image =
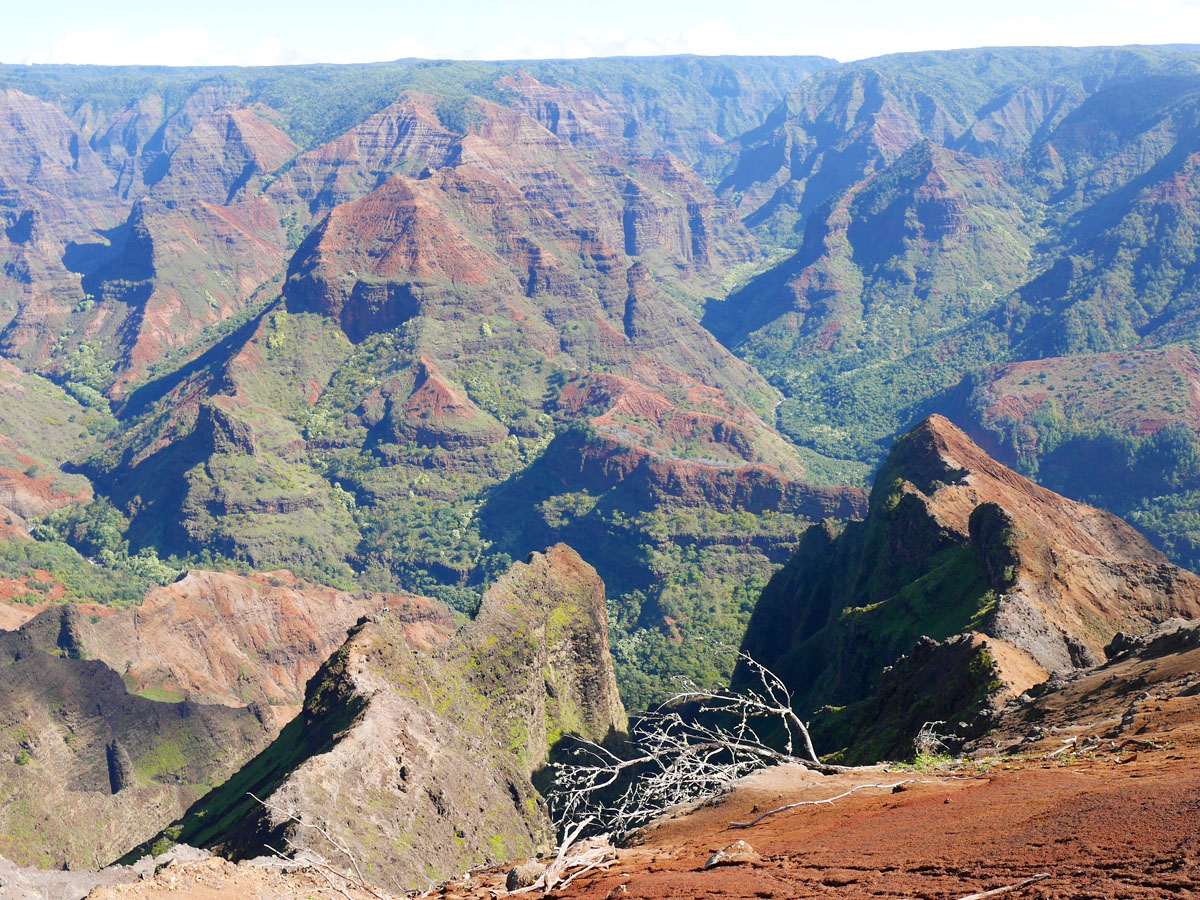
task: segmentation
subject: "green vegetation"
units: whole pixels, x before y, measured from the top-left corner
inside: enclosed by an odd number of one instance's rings
[[[91,600],[98,603],[117,606],[132,605],[140,602],[151,581],[130,571],[119,571],[87,560],[71,547],[55,542],[0,541],[0,576],[13,579],[27,577],[37,570],[48,572],[52,579],[51,583],[43,583],[31,577],[26,583],[29,592],[24,596],[29,602],[45,599],[41,592],[49,590],[50,584],[61,585],[65,591],[65,600]]]
[[[747,216],[748,224],[783,260],[749,278],[731,277],[729,297],[708,303],[705,324],[784,394],[777,425],[808,452],[816,477],[863,484],[895,436],[930,412],[943,412],[961,425],[997,436],[1022,470],[1055,489],[1129,517],[1182,565],[1200,566],[1189,516],[1186,448],[1141,446],[1164,423],[1199,428],[1183,383],[1196,333],[1198,287],[1195,264],[1200,216],[1193,201],[1168,187],[1195,181],[1177,150],[1200,94],[1196,55],[1166,48],[1038,49],[898,55],[817,74],[790,97],[787,114],[754,136],[728,186],[737,198],[788,177],[787,192]],[[872,135],[860,110],[842,108],[843,98],[863,90],[890,107],[909,135]],[[1075,93],[1066,119],[1045,120],[1015,99],[1051,86]],[[785,139],[798,157],[783,169],[768,148]],[[1008,374],[998,366],[1021,360],[1040,361]],[[824,163],[832,153],[844,162],[835,174]],[[827,131],[829,116],[846,116],[839,128]]]
[[[1190,426],[1176,422],[1140,439],[1105,422],[1084,425],[1072,422],[1052,408],[1041,407],[1022,423],[1001,417],[991,428],[1004,448],[1017,457],[1018,468],[1057,492],[1112,511],[1135,525],[1178,564],[1200,570],[1200,522],[1196,502],[1200,495],[1200,440]]]
[[[525,261],[487,288],[440,275],[406,284],[350,251],[338,270],[350,292],[408,292],[417,311],[386,330],[370,308],[361,323],[316,315],[281,273],[264,281],[221,322],[236,277],[225,248],[189,231],[202,245],[195,260],[158,252],[151,212],[108,235],[112,252],[130,253],[135,271],[78,301],[44,365],[82,420],[80,446],[49,461],[77,465],[103,497],[91,504],[85,496],[36,525],[39,555],[51,555],[73,598],[82,589],[72,567],[124,582],[129,599],[189,564],[283,567],[336,586],[420,591],[470,613],[485,588],[517,559],[561,538],[576,542],[608,535],[629,544],[592,551],[611,586],[615,638],[641,635],[623,646],[622,680],[635,704],[648,702],[666,690],[672,659],[705,684],[723,680],[729,670],[694,649],[693,635],[736,642],[755,593],[808,521],[707,510],[665,514],[668,502],[588,491],[578,478],[527,495],[521,478],[583,413],[564,411],[561,394],[594,373],[627,376],[638,359],[664,364],[722,389],[709,396],[667,376],[660,387],[679,414],[626,414],[615,426],[624,438],[673,459],[775,466],[791,477],[802,469],[792,450],[772,435],[714,432],[705,416],[767,414],[775,397],[759,377],[723,361],[696,332],[679,348],[636,350],[596,312],[626,301],[627,284],[579,235],[592,221],[544,222],[547,197],[506,210],[512,222],[474,223],[475,210],[448,200],[441,212],[486,254],[517,233],[547,261],[548,284],[525,306],[512,287],[533,276]],[[629,143],[630,159],[599,165],[593,148],[571,146],[518,160],[578,209],[621,204],[630,180],[687,215],[678,184],[646,162],[663,150],[694,163],[702,177],[715,184],[731,153],[711,136],[731,138],[757,125],[787,91],[830,62],[816,58],[654,59],[503,63],[399,61],[374,65],[188,69],[0,67],[0,85],[25,91],[99,124],[137,106],[183,134],[211,97],[246,107],[283,129],[303,149],[320,146],[411,91],[432,96],[431,110],[442,127],[461,135],[487,124],[492,104],[524,106],[513,79],[529,76],[611,108]],[[157,333],[149,366],[127,383],[130,349],[116,320],[99,318],[108,303],[137,307],[151,293],[179,305],[197,334],[181,346]],[[649,323],[696,310],[724,274],[702,268],[681,278],[675,253],[651,246],[643,262],[655,273],[645,315]],[[302,277],[305,231],[323,200],[305,196],[295,208],[267,190],[286,181],[287,163],[240,185],[279,215],[278,239],[303,254],[289,263],[288,278]],[[748,261],[753,251],[729,246],[721,223],[704,253]],[[363,194],[387,174],[420,174],[417,156],[363,177]],[[529,195],[529,172],[519,171],[511,187]],[[148,170],[162,164],[148,148],[142,158]],[[750,277],[751,261],[729,283]],[[114,592],[95,588],[104,603]]]
[[[0,407],[0,429],[22,452],[0,445],[0,463],[73,493],[74,502],[33,525],[37,544],[0,546],[4,573],[44,567],[71,597],[125,603],[189,565],[288,568],[331,585],[426,592],[466,614],[511,561],[560,539],[580,549],[609,585],[612,642],[627,703],[637,709],[664,695],[675,673],[712,685],[730,674],[712,642],[737,644],[760,591],[810,523],[803,515],[712,504],[686,484],[638,491],[580,473],[588,443],[612,438],[670,461],[768,465],[819,484],[866,484],[896,433],[933,410],[991,435],[1042,483],[1128,516],[1179,561],[1200,565],[1200,461],[1185,393],[1162,361],[1150,380],[1120,369],[1105,374],[1103,402],[1079,373],[1031,375],[1020,415],[997,415],[991,390],[1007,362],[1145,346],[1173,353],[1195,341],[1197,212],[1160,186],[1189,173],[1173,153],[1199,95],[1195,54],[1169,50],[1021,49],[904,55],[829,69],[824,60],[671,58],[507,63],[399,61],[366,66],[167,69],[0,66],[0,82],[98,122],[150,96],[171,117],[204,88],[261,112],[307,149],[332,139],[410,90],[429,94],[436,121],[458,135],[482,127],[490,104],[518,105],[517,73],[586,93],[620,111],[631,155],[668,151],[692,165],[758,236],[763,253],[720,254],[746,235],[722,226],[712,231],[713,271],[684,271],[657,248],[639,254],[654,284],[647,319],[690,328],[690,310],[783,394],[698,340],[668,334],[637,345],[595,316],[627,301],[627,285],[576,246],[579,235],[511,205],[511,221],[479,225],[471,207],[448,200],[436,212],[487,256],[518,234],[554,265],[543,286],[521,262],[483,286],[441,272],[408,278],[372,269],[383,249],[330,244],[314,256],[304,234],[322,201],[280,209],[274,239],[303,251],[244,299],[245,307],[154,359],[143,379],[112,390],[122,367],[114,334],[73,319],[50,348],[45,370],[58,382],[0,373],[33,399]],[[920,534],[931,569],[914,572],[908,558],[863,572],[842,627],[874,635],[855,653],[885,652],[910,640],[920,621],[947,635],[984,617],[995,601],[977,558]],[[523,160],[547,183],[585,171],[594,184],[566,204],[578,206],[634,181],[664,204],[680,190],[637,161],[596,162],[585,141]],[[653,361],[721,387],[714,397],[665,377],[624,405],[585,399],[589,377],[630,374]],[[219,306],[217,283],[173,260],[155,259],[157,286],[180,290],[179,302],[199,324]],[[312,312],[308,266],[336,259],[329,318]],[[1063,116],[1049,121],[1018,98],[1051,90]],[[744,402],[801,448],[754,430]],[[867,116],[885,103],[898,127],[880,132]],[[80,299],[76,318],[119,301],[99,295]],[[877,533],[850,531],[869,553],[882,552]],[[417,158],[395,162],[394,172],[419,174]],[[253,184],[284,183],[289,164]],[[418,382],[436,370],[437,389],[422,395]],[[845,96],[871,97],[861,108],[845,108]],[[950,599],[927,609],[930,591]],[[47,590],[30,580],[29,600]]]
[[[140,598],[149,584],[169,584],[181,575],[182,567],[160,560],[154,548],[145,548],[132,554],[126,537],[130,521],[114,508],[109,501],[102,497],[85,506],[69,505],[53,512],[31,530],[32,537],[47,547],[43,553],[26,549],[26,559],[32,556],[57,561],[50,573],[67,586],[68,596],[78,599],[88,595],[79,593],[82,580],[93,578],[96,572],[110,573],[109,578],[128,582],[119,599],[127,603]],[[15,556],[24,548],[17,545],[7,549]],[[99,602],[112,595],[102,591],[100,597],[91,597]],[[80,578],[81,569],[89,573]]]
[[[460,125],[449,111],[459,109],[453,99],[473,95],[501,103],[509,96],[501,81],[521,69],[550,84],[565,83],[631,104],[655,130],[666,124],[669,117],[685,110],[721,136],[730,137],[755,126],[784,92],[832,61],[816,57],[743,58],[735,63],[695,57],[563,61],[526,61],[519,63],[408,60],[360,65],[316,65],[240,68],[189,68],[26,66],[0,65],[0,84],[62,105],[69,115],[85,103],[105,117],[149,95],[161,96],[167,113],[176,111],[195,91],[207,87],[230,90],[280,113],[282,126],[302,148],[329,141],[394,100],[402,91],[420,91],[444,98],[450,122]],[[747,102],[731,85],[759,88]]]

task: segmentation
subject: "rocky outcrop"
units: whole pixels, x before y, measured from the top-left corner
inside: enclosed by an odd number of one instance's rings
[[[871,736],[846,724],[889,689],[894,711],[927,702],[921,691],[939,695],[938,684],[880,674],[882,668],[908,653],[907,668],[958,672],[983,692],[945,704],[943,719],[1024,688],[1048,674],[1096,664],[1116,632],[1140,633],[1171,617],[1200,617],[1200,578],[1172,565],[1139,534],[1115,516],[1056,495],[995,462],[946,419],[934,415],[898,441],[877,476],[866,520],[845,527],[817,526],[804,535],[797,555],[768,585],[754,612],[743,649],[784,675],[810,709],[829,703],[845,708],[824,733],[840,747]],[[951,645],[930,644],[912,657],[921,640],[951,641]],[[879,722],[877,713],[854,720]]]
[[[0,845],[13,860],[98,865],[124,852],[169,823],[212,785],[223,781],[278,734],[280,726],[294,716],[308,679],[362,617],[387,615],[398,641],[427,650],[451,637],[454,620],[442,605],[419,597],[341,591],[304,584],[286,571],[248,576],[194,570],[172,585],[151,590],[140,606],[117,611],[71,604],[50,606],[15,631],[0,633],[0,694],[6,698],[0,741],[0,783],[11,798],[0,818]],[[79,829],[72,824],[76,813],[91,824]]]
[[[197,202],[225,205],[254,179],[273,173],[296,154],[297,148],[290,138],[255,109],[242,106],[223,105],[211,111],[197,115],[183,127],[178,143],[168,149],[144,175],[150,196],[171,206]]]
[[[58,615],[59,622],[31,622],[20,631],[0,633],[0,694],[5,698],[0,718],[0,787],[6,799],[0,807],[0,847],[6,857],[24,865],[98,867],[154,833],[178,815],[212,784],[222,782],[244,761],[266,746],[278,730],[274,720],[263,721],[249,709],[189,702],[161,702],[129,693],[120,675],[101,660],[88,659]],[[35,633],[44,624],[52,627],[45,643]]]
[[[860,489],[844,487],[817,487],[785,474],[774,466],[757,461],[726,462],[716,459],[689,459],[650,449],[602,432],[592,435],[577,430],[555,439],[537,465],[538,470],[598,495],[614,490],[623,507],[708,507],[725,512],[740,510],[756,513],[775,511],[797,514],[816,519],[828,517],[840,519],[860,517],[865,509],[865,498]]]
[[[436,364],[423,356],[414,368],[412,387],[406,398],[399,384],[390,384],[379,396],[386,399],[385,426],[387,437],[399,444],[413,443],[428,448],[439,447],[454,450],[484,447],[504,439],[509,433],[496,419],[484,412],[460,389],[449,383]],[[373,425],[369,412],[364,421]]]
[[[520,768],[529,776],[546,763],[549,749],[566,733],[601,742],[627,730],[626,715],[617,690],[608,641],[608,617],[604,586],[594,569],[569,547],[559,544],[516,564],[485,593],[478,613],[461,637],[472,660],[481,694],[491,699],[497,725],[511,735],[508,747],[517,749]]]
[[[546,846],[550,836],[544,805],[529,778],[546,761],[550,745],[566,732],[601,741],[626,728],[608,650],[603,584],[571,549],[558,545],[515,566],[486,593],[478,615],[454,640],[429,651],[415,651],[403,637],[397,619],[387,614],[363,621],[309,683],[302,713],[269,749],[193,808],[181,823],[180,839],[237,856],[254,855],[286,834],[295,846],[321,849],[311,829],[297,829],[288,816],[319,820],[350,847],[363,867],[388,872],[396,884],[416,886],[484,861],[499,862]],[[248,790],[268,802],[266,807],[246,798]]]
[[[18,516],[22,519],[43,517],[53,510],[70,504],[87,502],[91,497],[91,492],[84,490],[74,493],[61,490],[52,476],[31,476],[26,472],[0,466],[0,511]]]
[[[452,162],[458,152],[457,136],[442,125],[436,114],[437,99],[427,94],[410,93],[403,96],[323,146],[299,155],[267,189],[266,195],[277,202],[291,204],[301,201],[310,216],[365,196],[393,174],[417,175],[426,168],[436,170]]]
[[[1200,622],[1169,620],[1140,636],[1121,634],[1107,650],[1108,658],[1098,666],[1057,675],[1001,706],[988,718],[983,734],[969,733],[965,751],[972,756],[1025,753],[1052,750],[1061,755],[1065,747],[1075,752],[1086,752],[1092,744],[1111,741],[1134,749],[1156,749],[1154,740],[1142,740],[1150,734],[1168,733],[1171,747],[1181,738],[1184,746],[1192,744],[1200,685]]]
[[[421,647],[435,646],[454,632],[454,619],[440,603],[416,596],[338,590],[304,583],[287,571],[249,575],[193,570],[171,585],[152,589],[138,607],[108,615],[94,623],[82,622],[79,640],[89,655],[122,672],[127,685],[136,692],[190,697],[198,702],[240,705],[257,703],[283,707],[301,704],[305,684],[322,662],[344,641],[347,633],[360,618],[388,612],[410,644]]]
[[[138,878],[138,874],[128,868],[110,869],[102,871],[51,871],[35,867],[21,867],[0,856],[0,887],[4,892],[5,900],[85,900],[95,888],[129,884]]]

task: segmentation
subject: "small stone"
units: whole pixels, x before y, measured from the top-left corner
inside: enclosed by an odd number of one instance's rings
[[[606,896],[606,900],[616,900],[616,898],[628,896],[629,892],[627,887],[624,883],[615,887],[608,892]]]
[[[761,857],[745,840],[739,840],[719,851],[709,858],[704,867],[707,870],[718,866],[751,863],[760,861]]]
[[[535,860],[530,860],[513,867],[509,872],[506,879],[506,888],[509,892],[530,886],[542,876],[546,869],[545,865]]]

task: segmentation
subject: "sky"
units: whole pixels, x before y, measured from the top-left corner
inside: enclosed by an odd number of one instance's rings
[[[705,55],[739,54],[822,55],[846,61],[894,52],[982,46],[1200,43],[1200,0],[821,0],[691,0],[685,3],[656,0],[421,0],[321,0],[40,0],[5,0],[4,26],[0,31],[0,63],[34,63],[225,65],[368,62],[404,58],[512,59],[689,53]]]

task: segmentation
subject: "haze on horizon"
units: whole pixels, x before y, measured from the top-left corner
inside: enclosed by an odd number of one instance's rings
[[[445,0],[436,4],[398,4],[391,0],[360,0],[350,13],[313,0],[246,2],[242,0],[211,0],[205,3],[166,4],[127,0],[96,4],[88,0],[65,0],[52,4],[24,4],[9,10],[0,43],[0,63],[36,63],[195,65],[259,65],[368,62],[404,58],[515,59],[674,54],[723,55],[820,55],[846,61],[896,52],[983,46],[1154,44],[1200,42],[1200,0],[1011,0],[1001,7],[939,0],[911,0],[903,5],[885,0],[852,0],[838,4],[760,0],[655,3],[621,0],[567,6],[548,0]]]

